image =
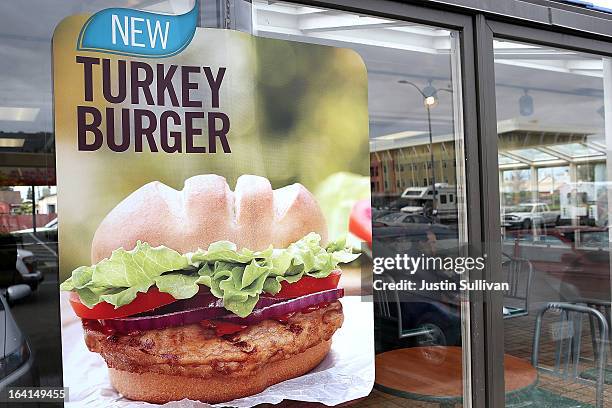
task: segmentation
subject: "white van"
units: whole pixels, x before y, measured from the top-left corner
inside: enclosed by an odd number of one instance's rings
[[[405,189],[401,197],[409,200],[409,205],[401,208],[402,212],[413,214],[420,214],[428,216],[436,216],[441,220],[457,220],[457,206],[456,187],[443,183],[435,183],[436,194],[435,211],[434,215],[434,196],[432,186],[420,187],[410,187]]]

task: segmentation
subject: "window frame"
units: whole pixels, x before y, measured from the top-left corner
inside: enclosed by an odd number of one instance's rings
[[[608,57],[612,57],[612,37],[606,40],[593,38],[586,32],[581,35],[570,34],[567,30],[550,27],[535,27],[522,25],[494,19],[488,19],[482,24],[480,33],[490,47],[487,51],[491,56],[483,61],[482,74],[478,80],[486,83],[487,93],[481,97],[490,102],[487,107],[489,111],[484,118],[485,123],[480,124],[491,129],[491,137],[486,143],[491,152],[489,159],[484,163],[482,171],[489,174],[496,174],[499,168],[498,161],[498,139],[496,129],[497,118],[496,113],[496,100],[493,43],[494,39],[501,39],[565,49]],[[498,332],[502,337],[504,332],[504,323],[502,314],[495,315],[494,309],[499,304],[503,304],[503,293],[491,293],[493,302],[489,306],[488,314],[493,318],[490,322],[491,329]],[[501,228],[499,215],[490,213],[483,217],[483,226],[489,230],[485,233],[492,242],[501,242]],[[487,184],[491,192],[496,193],[489,195],[489,205],[493,208],[499,208],[499,194],[498,177],[490,177]],[[490,264],[491,269],[490,274],[492,279],[502,279],[501,263],[495,262]],[[503,371],[500,376],[490,378],[497,388],[503,385]],[[497,251],[488,254],[489,259],[501,259],[501,247],[496,247]],[[503,358],[503,336],[501,340],[497,339],[502,348],[501,353],[497,358]],[[487,344],[495,343],[494,339],[487,339]]]

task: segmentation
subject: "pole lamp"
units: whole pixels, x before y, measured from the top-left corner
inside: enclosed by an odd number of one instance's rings
[[[436,186],[435,167],[433,147],[433,140],[431,118],[431,109],[437,105],[438,101],[437,94],[438,90],[432,86],[432,81],[430,80],[427,86],[422,89],[414,83],[406,80],[399,80],[399,84],[406,84],[411,86],[418,91],[423,98],[423,103],[426,109],[427,115],[430,150],[430,157],[432,181],[431,183],[433,196],[432,203],[432,212],[435,216],[437,212],[437,195]]]

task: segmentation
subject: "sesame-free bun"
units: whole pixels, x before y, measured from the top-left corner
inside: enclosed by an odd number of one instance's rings
[[[331,339],[320,343],[303,352],[286,359],[269,363],[254,375],[246,376],[215,376],[208,378],[203,378],[146,372],[138,373],[109,368],[110,381],[114,388],[126,398],[160,404],[185,399],[203,401],[209,403],[221,403],[256,394],[262,391],[271,385],[300,376],[312,370],[323,360],[330,350],[331,346]]]
[[[154,246],[164,245],[181,253],[193,252],[200,248],[205,249],[213,242],[224,240],[232,241],[240,248],[262,250],[272,245],[276,248],[283,248],[312,232],[318,233],[326,243],[327,231],[325,220],[320,208],[313,195],[301,184],[294,184],[273,190],[267,178],[251,175],[244,175],[238,178],[234,192],[222,176],[210,174],[194,176],[186,180],[182,190],[178,191],[158,181],[146,184],[132,193],[122,201],[102,220],[93,237],[91,259],[93,264],[111,256],[112,251],[121,248],[131,250],[139,240]]]

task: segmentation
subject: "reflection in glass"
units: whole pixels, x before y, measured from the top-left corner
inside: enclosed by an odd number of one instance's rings
[[[258,35],[352,48],[363,58],[368,73],[370,132],[370,165],[373,229],[373,254],[378,257],[406,255],[456,256],[466,239],[464,228],[464,192],[463,170],[460,56],[456,32],[407,22],[321,9],[283,2],[254,1],[254,33]],[[458,291],[429,292],[389,291],[375,301],[377,368],[377,384],[386,394],[376,391],[364,402],[376,405],[391,400],[403,406],[435,407],[451,401],[459,407],[469,376],[463,361],[470,358],[462,338],[461,323],[468,317],[462,310]],[[453,280],[456,274],[446,275],[446,271],[419,271],[412,280],[420,283],[424,278]],[[395,270],[384,274],[385,281],[399,281],[408,277],[405,271]],[[430,384],[449,386],[446,401]],[[420,375],[415,379],[414,365],[420,366]]]
[[[527,393],[507,398],[507,403],[537,406],[572,406],[576,407],[607,406],[612,403],[608,394],[610,385],[603,385],[603,375],[599,370],[606,362],[599,345],[610,341],[600,323],[598,312],[603,312],[604,323],[610,324],[610,234],[608,224],[608,202],[611,194],[607,155],[612,141],[609,115],[612,74],[609,63],[599,56],[508,41],[495,41],[496,83],[498,125],[499,166],[503,261],[502,270],[503,277],[527,294],[526,314],[514,317],[509,309],[512,299],[511,293],[506,293],[504,300],[505,336],[505,353],[532,363],[539,371],[539,384]],[[532,272],[520,274],[514,272],[519,266]]]
[[[38,383],[44,386],[60,386],[62,382],[60,333],[57,274],[57,203],[55,193],[55,140],[53,132],[51,41],[55,26],[65,17],[74,14],[92,13],[108,7],[131,7],[159,12],[178,13],[186,11],[189,2],[134,0],[102,0],[94,2],[85,2],[74,0],[29,0],[17,2],[0,2],[0,262],[3,266],[0,277],[0,289],[17,284],[27,284],[33,294],[9,306],[19,332],[3,333],[0,325],[0,336],[19,338],[23,333],[33,351],[26,359],[18,360],[23,367],[24,377],[12,379],[19,385],[28,386]],[[8,385],[2,375],[3,360],[0,352],[0,384]],[[205,18],[204,24],[217,25]],[[35,358],[31,366],[27,366],[30,358]],[[37,21],[32,24],[33,15]]]

